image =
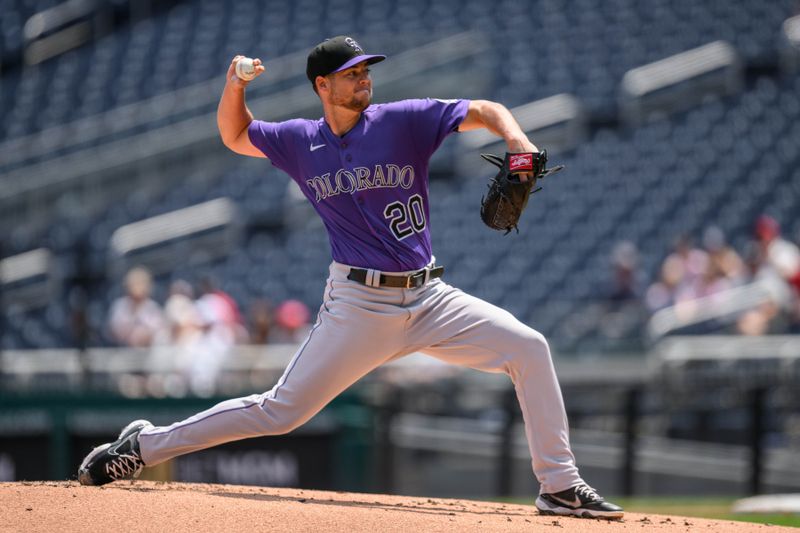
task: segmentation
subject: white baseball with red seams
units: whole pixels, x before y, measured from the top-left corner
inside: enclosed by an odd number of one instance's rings
[[[244,57],[237,62],[235,68],[236,76],[242,80],[246,81],[250,81],[255,78],[255,67],[253,58]]]

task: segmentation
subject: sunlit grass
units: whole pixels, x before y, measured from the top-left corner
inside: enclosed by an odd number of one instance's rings
[[[731,508],[736,498],[681,498],[665,497],[663,498],[618,498],[610,499],[630,512],[703,518],[751,522],[787,526],[800,527],[800,514],[735,514],[731,512]]]
[[[620,505],[628,512],[644,514],[667,515],[682,517],[693,517],[711,519],[739,521],[795,527],[800,528],[800,514],[735,514],[730,511],[737,498],[662,497],[631,498],[613,497],[607,499]],[[504,501],[529,505],[533,502],[531,497],[526,499],[509,499]]]

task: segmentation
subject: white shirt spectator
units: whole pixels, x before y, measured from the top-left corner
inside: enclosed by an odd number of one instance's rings
[[[149,272],[143,268],[137,267],[127,273],[125,280],[127,294],[113,302],[110,314],[110,329],[115,340],[122,345],[134,347],[147,347],[151,345],[154,338],[165,325],[164,316],[160,305],[150,298],[152,282]]]

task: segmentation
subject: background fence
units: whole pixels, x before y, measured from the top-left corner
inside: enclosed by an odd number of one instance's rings
[[[556,359],[570,421],[572,445],[585,476],[606,493],[632,495],[699,494],[737,495],[797,491],[800,478],[796,458],[800,440],[797,354],[795,338],[776,338],[745,350],[748,343],[718,343],[723,351],[714,351],[706,339],[672,337],[657,347],[648,359],[637,353],[623,358],[604,358],[601,367],[591,360]],[[507,378],[447,366],[419,354],[371,373],[303,427],[289,435],[243,441],[177,459],[149,475],[161,479],[324,488],[442,496],[448,494],[477,497],[524,495],[536,490],[516,396]],[[145,417],[160,425],[177,421],[228,397],[265,389],[279,376],[294,347],[277,345],[271,349],[243,348],[230,359],[219,380],[225,394],[207,398],[148,395],[131,383],[168,377],[171,369],[149,369],[141,352],[109,349],[86,353],[80,366],[80,354],[51,354],[59,366],[49,365],[43,353],[4,353],[3,394],[0,398],[0,471],[5,479],[61,479],[75,477],[75,465],[92,446],[110,439],[131,419]],[[73,355],[76,361],[71,370],[59,364]]]

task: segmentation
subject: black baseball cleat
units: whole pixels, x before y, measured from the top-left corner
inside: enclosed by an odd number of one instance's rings
[[[585,518],[619,519],[623,517],[624,513],[623,509],[617,505],[606,501],[589,485],[583,483],[561,492],[540,494],[535,503],[540,514],[547,515],[575,516]]]
[[[81,485],[87,485],[100,486],[117,480],[130,479],[138,476],[145,465],[140,455],[138,437],[142,430],[153,426],[148,420],[136,420],[125,426],[115,442],[104,444],[93,449],[85,458],[79,468],[78,479]]]

